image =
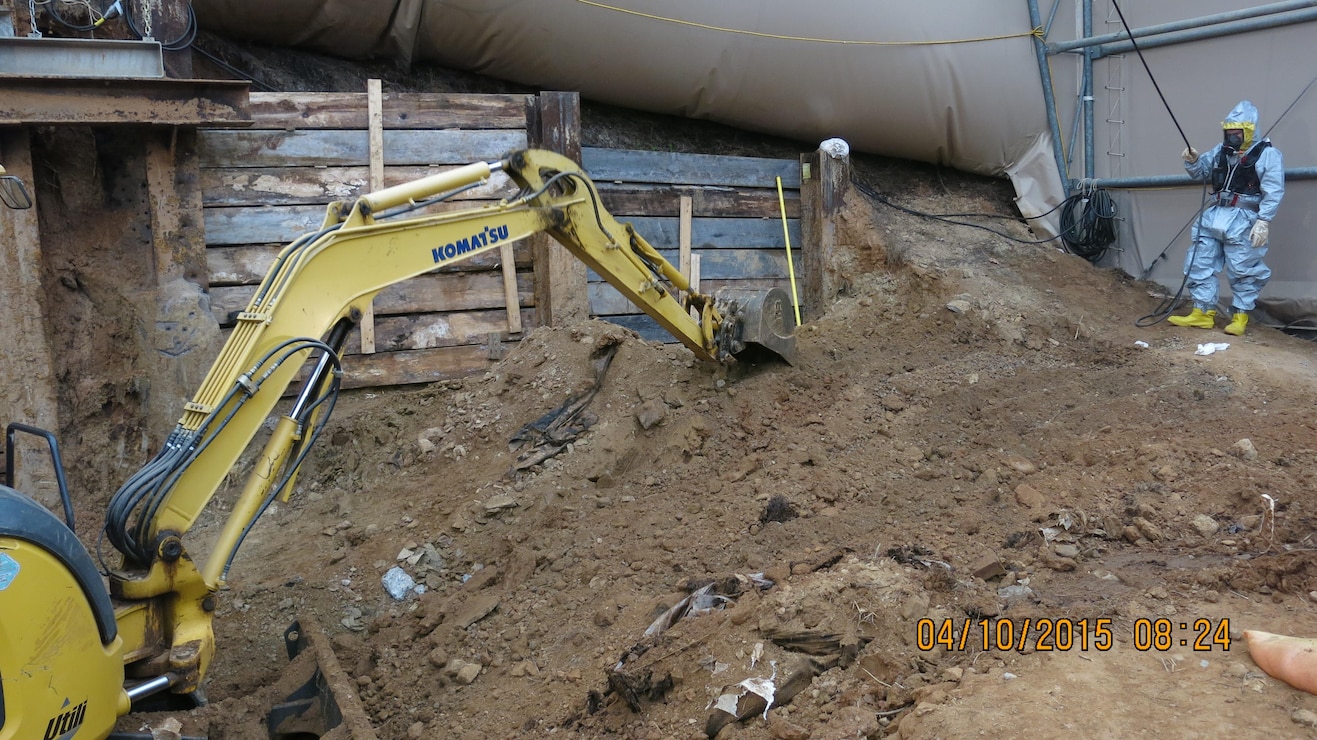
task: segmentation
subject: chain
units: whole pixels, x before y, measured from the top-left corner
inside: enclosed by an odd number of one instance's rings
[[[28,6],[30,26],[30,30],[29,37],[38,38],[42,36],[37,27],[36,16],[36,0],[28,0]]]

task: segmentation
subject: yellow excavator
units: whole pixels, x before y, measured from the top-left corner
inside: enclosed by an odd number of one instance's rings
[[[328,418],[339,388],[343,345],[374,296],[385,287],[539,232],[547,232],[703,359],[724,363],[761,348],[790,362],[795,354],[794,324],[785,290],[731,291],[709,296],[692,289],[690,282],[626,223],[617,222],[602,206],[596,186],[572,160],[551,152],[531,149],[514,152],[496,162],[479,162],[328,206],[322,227],[287,244],[263,280],[213,365],[158,454],[125,482],[108,504],[103,535],[118,552],[113,566],[99,565],[73,532],[72,510],[54,435],[41,429],[14,423],[7,428],[5,485],[0,487],[0,738],[110,738],[118,720],[146,698],[197,693],[215,654],[212,618],[234,555],[261,515],[275,500],[288,501],[297,471]],[[13,487],[14,439],[18,433],[40,435],[49,446],[65,511],[64,520]],[[270,417],[278,417],[215,542],[193,543],[188,531]],[[489,206],[418,216],[413,211],[485,182],[500,170],[519,186],[518,195]],[[2,181],[6,205],[32,205],[20,181]],[[306,378],[290,401],[279,402],[299,376]]]

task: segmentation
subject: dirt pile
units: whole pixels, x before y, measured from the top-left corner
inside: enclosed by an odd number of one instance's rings
[[[1317,702],[1257,672],[1239,636],[1245,628],[1313,635],[1317,565],[1313,555],[1317,346],[1263,327],[1240,338],[1161,324],[1140,330],[1132,322],[1154,308],[1157,290],[1043,245],[910,216],[851,200],[844,239],[855,255],[848,296],[800,330],[799,363],[719,368],[699,363],[681,346],[652,344],[604,322],[536,331],[485,376],[400,391],[346,394],[292,501],[266,516],[240,553],[216,618],[219,652],[207,689],[213,705],[186,716],[185,730],[222,737],[263,737],[259,718],[283,664],[282,632],[301,613],[324,623],[378,733],[385,738],[562,736],[810,738],[1084,735],[1088,737],[1310,734]],[[960,177],[947,184],[933,170],[888,165],[875,172],[905,204],[929,212],[1002,212],[1003,184]],[[596,384],[595,358],[616,352],[570,441],[530,466],[532,451],[508,445],[521,429]],[[396,566],[421,586],[394,600],[381,581]],[[1010,221],[992,227],[1016,239],[1033,239],[1020,224]],[[1196,344],[1229,340],[1229,349],[1200,357]]]

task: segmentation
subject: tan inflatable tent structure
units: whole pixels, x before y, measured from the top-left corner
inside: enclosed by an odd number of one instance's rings
[[[885,0],[477,0],[280,0],[195,0],[202,27],[230,35],[354,58],[385,56],[466,70],[542,89],[578,91],[588,99],[640,110],[701,118],[812,143],[839,136],[859,151],[929,162],[1012,180],[1022,215],[1036,217],[1040,236],[1057,234],[1063,202],[1086,189],[1103,189],[1116,205],[1115,242],[1092,261],[1179,288],[1190,223],[1203,203],[1204,190],[1185,176],[1179,155],[1187,140],[1203,152],[1221,139],[1221,120],[1240,99],[1251,100],[1262,113],[1261,129],[1285,155],[1288,193],[1273,226],[1268,261],[1275,273],[1259,304],[1280,324],[1317,320],[1317,184],[1317,22],[1317,0],[1257,4],[1232,0],[1178,0],[1120,4],[1111,0],[946,0],[918,3]]]

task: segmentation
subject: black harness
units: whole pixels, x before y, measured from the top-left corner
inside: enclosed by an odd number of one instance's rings
[[[1233,168],[1229,165],[1227,155],[1224,149],[1219,152],[1212,170],[1212,185],[1214,194],[1223,191],[1228,191],[1237,195],[1257,196],[1262,194],[1259,177],[1256,170],[1256,163],[1264,150],[1272,145],[1269,141],[1264,140],[1256,144],[1247,152],[1240,156],[1238,163]]]

